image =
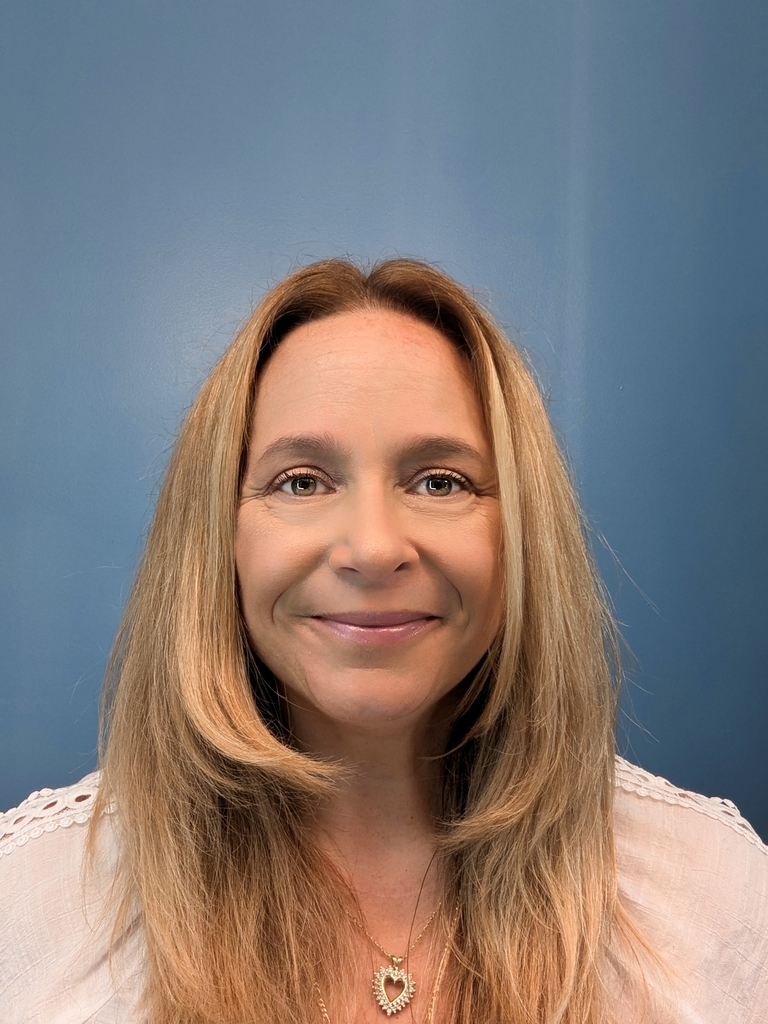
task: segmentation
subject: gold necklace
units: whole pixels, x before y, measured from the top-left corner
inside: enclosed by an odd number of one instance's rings
[[[442,901],[440,900],[424,926],[408,948],[404,955],[399,957],[388,952],[366,929],[362,923],[345,911],[350,919],[385,956],[391,960],[391,965],[379,967],[372,979],[373,996],[382,1010],[389,1016],[402,1010],[411,1001],[416,988],[413,976],[400,966],[421,939],[439,911]],[[403,987],[394,999],[390,999],[386,990],[387,979],[394,985],[402,983]]]
[[[367,931],[363,925],[345,910],[348,917],[360,928],[373,944],[393,962],[392,968],[380,967],[373,979],[374,995],[382,1010],[389,1016],[404,1008],[411,999],[415,991],[415,985],[411,975],[399,968],[399,964],[407,957],[424,934],[439,910],[443,900],[440,900],[432,914],[403,957],[395,957],[384,949]],[[449,929],[448,937],[442,951],[426,1015],[423,1024],[431,1024],[438,995],[449,957],[450,944],[459,910],[457,905]],[[389,999],[384,986],[387,978],[395,984],[399,981],[403,982],[404,988],[394,1000]],[[318,1002],[324,1024],[331,1024],[330,1019],[318,985],[316,985]],[[407,998],[400,1002],[406,994]]]

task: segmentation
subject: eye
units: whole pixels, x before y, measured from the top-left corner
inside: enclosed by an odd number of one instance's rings
[[[280,474],[273,483],[271,490],[275,492],[280,492],[289,496],[306,497],[329,492],[332,488],[318,473],[305,470],[293,470]]]
[[[296,495],[311,495],[315,493],[317,488],[317,482],[315,478],[308,476],[300,476],[292,478],[284,485],[282,489],[290,488],[290,492]]]
[[[431,497],[447,497],[461,491],[466,491],[470,489],[468,481],[458,474],[443,471],[429,474],[417,481],[414,489],[419,493],[425,494]]]

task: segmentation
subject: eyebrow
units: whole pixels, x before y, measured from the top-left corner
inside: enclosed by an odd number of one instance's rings
[[[330,434],[303,434],[299,435],[287,435],[279,438],[268,445],[260,455],[258,460],[259,464],[276,456],[289,456],[293,457],[314,456],[344,456],[349,454],[349,449],[341,444]]]
[[[469,457],[485,467],[489,466],[488,461],[477,448],[462,439],[443,435],[415,435],[405,439],[398,449],[399,459],[411,462],[455,456]],[[340,444],[331,434],[302,434],[283,436],[270,443],[258,457],[259,464],[277,456],[289,456],[298,458],[317,456],[342,458],[350,456],[350,447]]]
[[[437,459],[453,456],[463,456],[471,458],[484,466],[488,464],[486,459],[479,450],[469,443],[458,438],[441,435],[418,435],[407,438],[400,447],[399,454],[410,462],[422,459]]]

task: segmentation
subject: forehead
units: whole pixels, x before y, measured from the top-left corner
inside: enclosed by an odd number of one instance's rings
[[[468,362],[457,346],[438,330],[417,319],[392,311],[369,310],[339,314],[301,325],[282,340],[264,368],[258,382],[254,429],[258,435],[269,425],[296,428],[319,415],[333,419],[376,414],[379,419],[388,412],[401,417],[407,411],[410,429],[418,429],[418,419],[430,420],[429,429],[448,428],[458,420],[475,434],[484,432],[482,410],[475,391]]]

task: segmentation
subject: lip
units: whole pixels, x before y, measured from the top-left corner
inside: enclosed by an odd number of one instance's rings
[[[321,614],[313,617],[321,620],[363,627],[387,627],[400,625],[425,619],[433,619],[438,617],[432,613],[420,610],[402,610],[386,612],[366,611],[329,613]]]
[[[428,612],[417,610],[404,610],[389,612],[348,612],[324,614],[310,617],[323,631],[345,640],[360,644],[375,646],[391,646],[419,636],[439,621],[439,617]]]

